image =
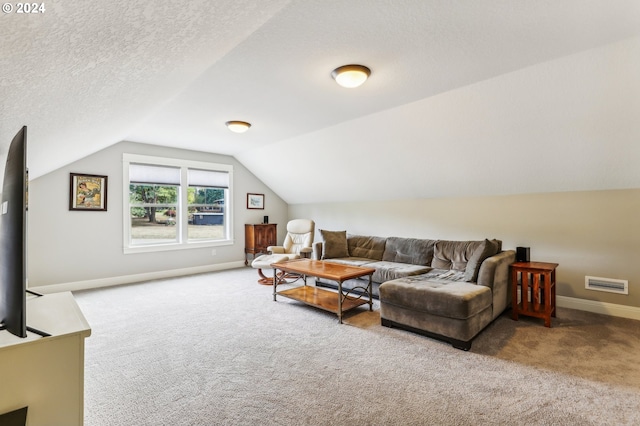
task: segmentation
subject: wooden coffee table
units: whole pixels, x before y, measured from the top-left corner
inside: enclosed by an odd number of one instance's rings
[[[274,271],[273,298],[276,302],[276,296],[279,295],[337,314],[340,323],[342,323],[343,312],[368,303],[370,312],[373,310],[372,289],[372,275],[376,269],[341,264],[325,261],[306,259],[296,259],[270,264]],[[349,279],[362,277],[369,275],[368,286],[365,290],[368,295],[368,300],[363,297],[365,295],[352,296],[342,291],[342,283]],[[278,270],[287,273],[299,274],[303,277],[304,285],[281,291],[277,291],[278,281],[276,277]],[[313,286],[307,286],[306,276],[318,277],[338,282],[338,292]]]

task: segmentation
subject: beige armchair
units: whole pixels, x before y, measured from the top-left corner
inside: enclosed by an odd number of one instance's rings
[[[264,269],[271,269],[272,263],[304,257],[311,257],[313,243],[315,231],[315,221],[308,219],[295,219],[288,222],[287,227],[287,234],[281,246],[271,246],[267,248],[269,254],[259,256],[253,260],[252,267],[258,270],[258,274],[260,278],[258,282],[262,284],[269,285],[273,285],[273,277],[266,277],[262,271]]]

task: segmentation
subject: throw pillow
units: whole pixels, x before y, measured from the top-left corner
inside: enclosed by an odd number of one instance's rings
[[[322,258],[323,259],[347,257],[349,256],[347,239],[347,235],[346,231],[334,231],[320,230],[323,239]]]
[[[476,282],[478,277],[479,270],[483,261],[489,257],[498,253],[498,246],[495,242],[485,239],[476,249],[470,258],[465,269],[464,280],[470,282]]]

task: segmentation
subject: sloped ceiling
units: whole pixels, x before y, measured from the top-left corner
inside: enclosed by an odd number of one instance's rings
[[[29,125],[29,172],[34,178],[123,140],[233,155],[289,203],[436,197],[639,187],[640,129],[640,3],[636,0],[462,1],[304,0],[126,1],[92,2],[70,0],[47,4],[42,14],[3,13],[0,17],[0,153],[5,155],[12,137],[22,125]],[[359,89],[341,89],[329,76],[334,67],[359,62],[372,68],[371,78]],[[228,131],[223,123],[235,119],[252,122],[250,131],[239,136]]]

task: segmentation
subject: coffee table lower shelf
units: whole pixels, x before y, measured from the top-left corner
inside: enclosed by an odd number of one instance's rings
[[[334,291],[319,288],[312,286],[302,286],[277,292],[276,294],[282,296],[298,301],[317,308],[340,315],[339,304],[339,293]],[[343,312],[370,302],[362,298],[355,298],[347,296],[343,296],[342,307]]]

